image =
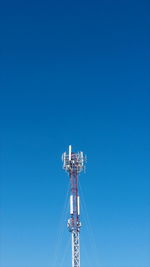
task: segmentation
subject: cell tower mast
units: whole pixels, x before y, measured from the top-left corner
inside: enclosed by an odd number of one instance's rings
[[[63,164],[63,168],[68,172],[70,179],[70,213],[71,217],[69,218],[67,226],[72,235],[72,267],[80,267],[80,236],[79,236],[81,224],[80,219],[80,200],[78,186],[78,176],[81,171],[84,170],[85,158],[83,152],[80,152],[76,153],[72,152],[72,148],[70,144],[69,149],[69,153],[64,152],[62,156]]]

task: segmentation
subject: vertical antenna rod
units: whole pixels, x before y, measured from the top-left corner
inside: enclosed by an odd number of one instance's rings
[[[63,167],[66,172],[68,172],[70,179],[70,218],[69,218],[67,226],[68,226],[68,230],[72,233],[72,267],[80,267],[80,243],[79,234],[81,225],[80,218],[80,199],[78,189],[78,175],[83,169],[84,171],[85,157],[82,151],[77,153],[72,152],[72,148],[70,144],[69,148],[69,152],[67,155],[66,152],[62,154]]]

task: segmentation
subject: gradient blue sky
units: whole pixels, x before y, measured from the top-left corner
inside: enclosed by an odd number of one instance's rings
[[[57,265],[54,266],[54,250],[57,245],[60,218],[64,211],[63,207],[68,185],[68,178],[61,166],[61,155],[71,143],[76,151],[82,150],[88,155],[87,172],[79,177],[88,213],[88,218],[91,228],[87,227],[84,213],[86,208],[82,209],[81,259],[82,267],[150,267],[150,169],[149,165],[150,145],[149,102],[150,74],[150,2],[144,0],[113,1],[109,0],[97,1],[37,1],[29,0],[9,1],[5,0],[0,3],[0,169],[1,191],[1,221],[0,262],[2,267],[67,267],[71,266],[70,247],[65,251],[66,240],[57,250]],[[64,234],[64,240],[70,239],[70,235],[66,228],[66,220],[62,219],[62,227]],[[61,266],[62,253],[65,253],[65,263]]]

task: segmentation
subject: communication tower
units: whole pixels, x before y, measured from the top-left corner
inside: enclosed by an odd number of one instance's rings
[[[82,151],[77,153],[72,152],[72,148],[70,144],[69,149],[69,153],[67,154],[66,152],[62,154],[63,167],[66,172],[68,172],[70,179],[70,217],[68,220],[67,226],[72,235],[72,267],[80,267],[80,229],[81,225],[80,218],[80,200],[78,186],[78,176],[80,172],[84,170],[84,169],[86,158]]]

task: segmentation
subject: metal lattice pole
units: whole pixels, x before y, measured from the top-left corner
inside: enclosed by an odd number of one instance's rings
[[[69,218],[67,226],[68,226],[68,230],[72,233],[72,267],[80,267],[80,229],[81,225],[80,220],[80,199],[78,191],[78,174],[84,169],[85,157],[82,152],[74,153],[73,154],[71,146],[69,146],[69,154],[63,153],[62,157],[63,163],[63,168],[69,173],[70,181],[70,215],[71,217]]]

